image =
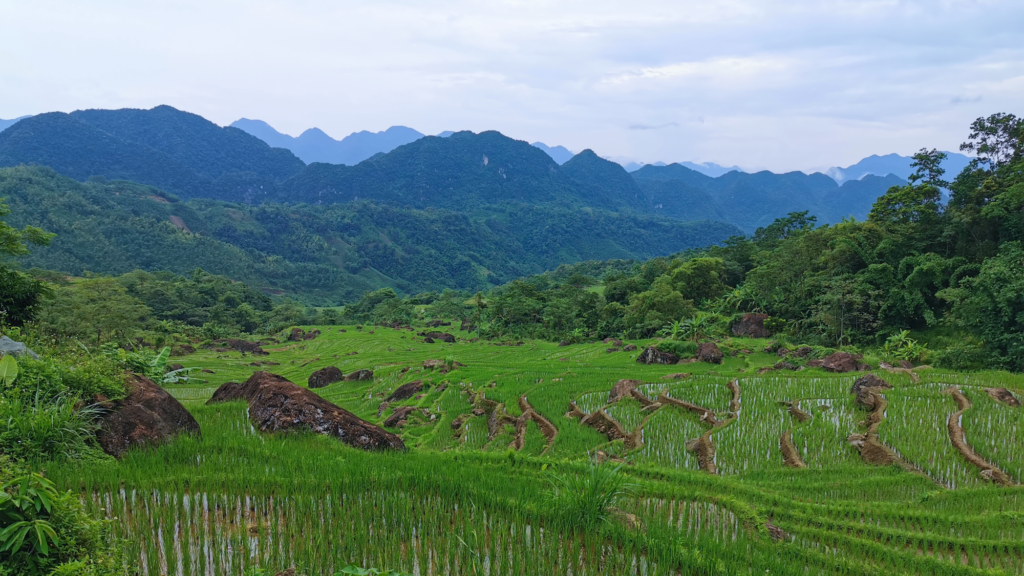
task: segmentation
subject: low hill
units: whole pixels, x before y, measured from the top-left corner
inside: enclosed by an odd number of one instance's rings
[[[31,254],[19,260],[24,267],[39,267],[76,275],[89,271],[114,275],[135,269],[168,270],[184,275],[197,267],[313,303],[329,305],[359,297],[366,290],[390,286],[407,293],[454,288],[478,290],[577,261],[596,259],[643,259],[715,243],[739,232],[734,226],[713,222],[685,222],[615,213],[587,208],[508,203],[467,214],[438,209],[422,210],[383,205],[363,201],[323,206],[270,204],[255,206],[204,199],[183,201],[154,187],[123,181],[78,182],[41,167],[0,168],[0,194],[13,210],[7,221],[16,226],[35,225],[58,234],[51,247],[33,248]]]

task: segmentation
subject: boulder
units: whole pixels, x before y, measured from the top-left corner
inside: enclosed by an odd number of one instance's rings
[[[689,373],[675,373],[662,376],[661,379],[666,380],[676,380],[689,378],[692,375]]]
[[[173,364],[168,364],[165,368],[165,373],[183,369],[185,367],[184,366],[180,364],[175,363]]]
[[[838,373],[843,373],[863,370],[865,365],[860,362],[861,356],[845,352],[836,352],[821,360],[820,367],[829,372]],[[809,361],[808,366],[812,365]]]
[[[470,320],[463,319],[460,326],[460,330],[466,332],[473,332],[477,330],[477,326],[473,324]]]
[[[558,344],[559,347],[563,347],[568,346],[571,344],[569,342],[565,340],[561,340]]]
[[[300,328],[292,328],[286,340],[292,342],[298,342],[303,340],[305,336],[305,331]]]
[[[630,396],[631,392],[642,384],[643,381],[631,379],[622,379],[617,382],[609,393],[608,402],[609,404],[614,403],[623,398]]]
[[[695,356],[699,361],[717,364],[721,364],[723,360],[724,355],[715,343],[706,342],[708,343],[700,343]]]
[[[435,340],[433,338],[429,337],[425,337],[423,341],[425,342],[423,343],[431,343],[429,344],[435,343]]]
[[[344,381],[366,381],[373,380],[374,376],[374,371],[366,369],[361,369],[353,372],[344,377]]]
[[[249,403],[249,416],[256,428],[263,432],[303,430],[334,437],[351,446],[368,450],[391,449],[405,450],[405,446],[400,437],[384,430],[331,403],[310,390],[298,386],[281,376],[262,371],[254,373],[244,384],[228,383],[217,390],[209,403],[222,399],[246,399]]]
[[[654,347],[647,347],[637,358],[637,362],[645,364],[677,364],[680,358],[675,354],[661,351]]]
[[[133,376],[129,384],[129,395],[124,399],[116,402],[100,417],[100,429],[97,435],[98,444],[108,454],[119,457],[130,448],[164,444],[180,433],[200,434],[200,426],[191,414],[173,397],[162,388],[143,376]]]
[[[388,403],[405,400],[422,391],[424,386],[422,380],[417,380],[401,386],[392,393],[386,400]]]
[[[894,387],[885,380],[874,374],[869,373],[857,378],[851,389],[851,393],[857,394],[862,390],[867,388],[890,389]]]
[[[307,333],[302,336],[302,340],[306,341],[314,339],[321,334],[321,330],[314,330]]]
[[[412,406],[398,407],[391,416],[390,416],[383,422],[383,426],[388,427],[395,427],[401,425],[416,408]]]
[[[798,366],[785,361],[781,361],[772,366],[777,370],[797,370]]]
[[[312,373],[308,379],[308,387],[312,389],[321,388],[343,380],[345,376],[341,370],[334,366],[328,366]]]
[[[15,341],[3,334],[0,338],[0,357],[7,355],[17,357],[25,355],[37,360],[41,357],[25,345],[24,343]]]
[[[634,344],[627,344],[621,349],[624,351],[636,351],[638,347]]]
[[[764,327],[764,321],[770,317],[765,314],[760,314],[751,313],[744,314],[740,321],[732,326],[732,333],[736,336],[755,338],[767,338],[772,335],[770,331]]]
[[[898,364],[900,368],[907,369],[913,369],[914,365],[911,361],[907,360],[899,360]]]

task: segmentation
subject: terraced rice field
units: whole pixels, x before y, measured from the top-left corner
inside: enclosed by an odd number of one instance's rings
[[[295,565],[310,575],[331,574],[348,563],[418,574],[1024,574],[1024,409],[996,400],[985,388],[1006,388],[1020,400],[1024,377],[1001,373],[945,374],[922,368],[914,374],[875,372],[895,387],[879,391],[886,405],[874,413],[858,405],[850,387],[859,374],[828,374],[818,369],[756,373],[779,359],[762,351],[730,357],[725,365],[637,365],[635,352],[607,352],[603,343],[559,347],[539,341],[509,346],[469,341],[465,333],[456,344],[426,344],[412,332],[387,328],[317,327],[324,333],[315,340],[264,345],[267,357],[205,350],[173,361],[209,370],[203,383],[169,388],[200,421],[204,434],[156,449],[131,453],[119,463],[49,471],[52,478],[83,493],[94,508],[110,514],[145,575],[236,574]],[[405,453],[365,453],[323,436],[258,433],[249,424],[244,403],[205,404],[218,386],[266,369],[304,386],[311,372],[326,366],[374,370],[373,381],[337,382],[314,392],[371,422],[381,423],[400,405],[416,408],[399,432],[409,449]],[[585,473],[594,457],[619,463],[631,486],[609,523],[585,531],[564,521],[550,500],[551,476]],[[400,386],[415,379],[427,384],[422,394],[382,408],[381,402]],[[633,395],[609,405],[609,392],[619,379],[641,380]],[[447,373],[422,367],[425,360],[450,358],[465,365]],[[880,452],[862,457],[858,442],[877,441]],[[743,339],[732,346],[759,351],[767,343]],[[504,418],[495,428],[487,423],[493,411]],[[878,453],[891,460],[876,466]],[[591,424],[596,412],[605,426]]]

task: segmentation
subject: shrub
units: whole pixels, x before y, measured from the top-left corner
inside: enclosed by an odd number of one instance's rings
[[[982,347],[970,344],[958,344],[933,352],[934,363],[939,367],[956,370],[976,370],[984,368],[991,359],[989,353]]]
[[[590,466],[583,474],[550,475],[549,480],[552,487],[551,496],[553,508],[559,512],[563,520],[568,526],[586,531],[591,530],[608,521],[618,500],[630,491],[631,485],[627,484],[625,476],[620,473],[621,466],[614,466],[592,462]]]
[[[689,341],[684,341],[666,340],[658,343],[656,347],[658,350],[675,354],[681,357],[686,357],[693,356],[696,352],[698,345],[697,343]]]

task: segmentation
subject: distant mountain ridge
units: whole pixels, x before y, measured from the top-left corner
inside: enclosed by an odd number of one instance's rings
[[[8,120],[0,119],[0,132],[1,132],[19,121],[31,117],[29,116],[23,116]]]
[[[317,128],[310,128],[296,138],[279,132],[264,121],[241,118],[230,125],[263,140],[270,146],[288,149],[307,164],[316,162],[349,165],[354,165],[379,153],[386,153],[400,146],[422,138],[424,134],[405,126],[393,126],[382,132],[361,131],[353,133],[340,140],[335,140]]]
[[[534,142],[531,145],[542,150],[550,156],[556,163],[560,165],[564,164],[574,157],[574,153],[562,146],[558,145],[551,147],[548,146],[542,142]]]
[[[860,179],[867,175],[883,176],[891,174],[905,180],[915,171],[911,166],[914,158],[893,153],[885,155],[872,155],[846,168],[836,167],[831,168],[824,173],[841,184],[847,181]],[[965,155],[953,152],[946,152],[947,158],[942,164],[948,178],[951,179],[961,172],[970,162],[971,158]]]
[[[725,167],[712,162],[695,163],[687,161],[675,163],[710,177],[718,177],[733,171],[746,172],[738,166]],[[629,162],[623,165],[628,172],[634,172],[646,166],[663,167],[668,164],[659,161],[649,164],[633,162]]]

